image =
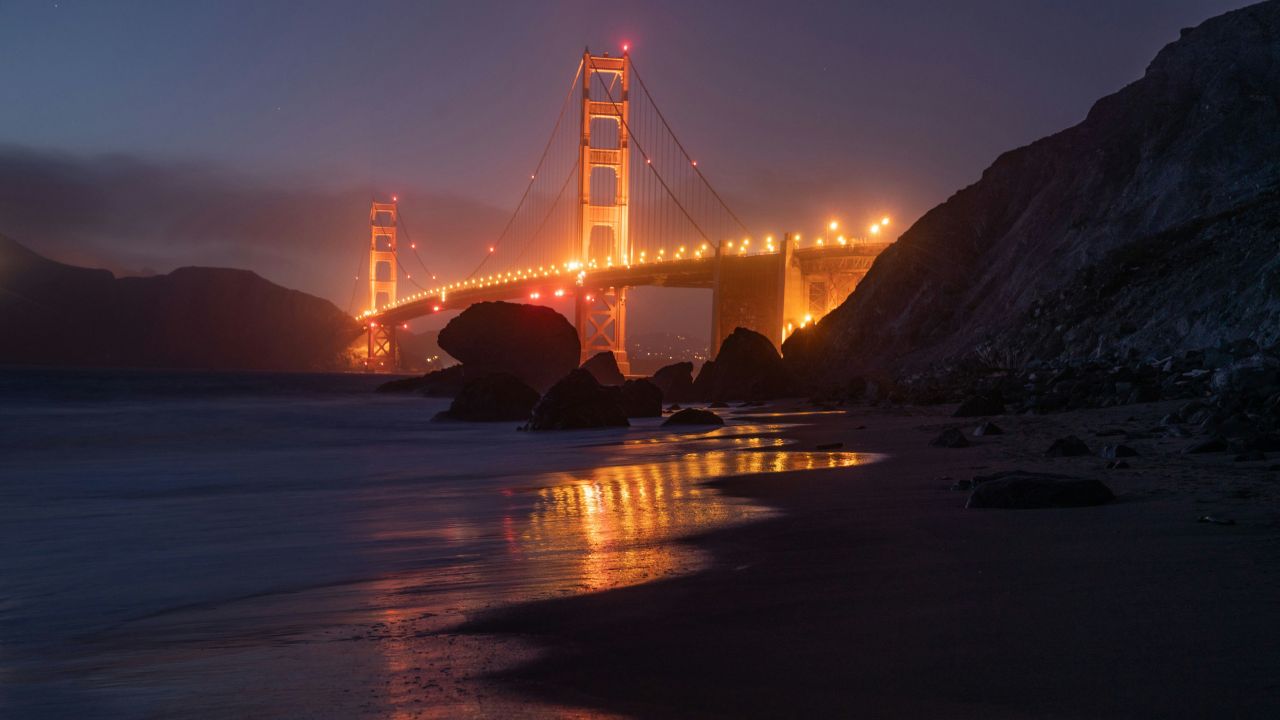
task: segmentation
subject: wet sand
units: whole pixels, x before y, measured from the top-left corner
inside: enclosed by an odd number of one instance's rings
[[[928,441],[945,427],[978,424],[948,417],[951,408],[863,411],[794,430],[801,447],[831,442],[890,457],[882,462],[841,469],[740,477],[714,483],[721,491],[782,510],[777,516],[689,540],[714,558],[709,568],[689,576],[502,609],[470,621],[462,631],[541,648],[541,652],[491,675],[501,692],[604,714],[656,717],[1278,717],[1280,712],[1280,477],[1266,462],[1234,463],[1230,455],[1183,455],[1186,439],[1126,439],[1141,453],[1128,470],[1106,470],[1100,457],[1045,459],[1041,453],[1055,437],[1074,432],[1096,451],[1121,439],[1094,435],[1111,427],[1145,432],[1172,406],[1156,404],[1038,417],[998,418],[1008,433],[963,449],[930,448]],[[1011,467],[1101,477],[1119,498],[1104,507],[1052,510],[965,510],[966,493],[949,490],[951,480]],[[1231,518],[1234,526],[1198,523],[1202,515]]]

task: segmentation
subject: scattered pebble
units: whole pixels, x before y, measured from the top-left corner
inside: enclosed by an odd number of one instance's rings
[[[1092,453],[1088,446],[1081,439],[1074,435],[1071,435],[1055,440],[1045,452],[1045,457],[1070,457],[1091,455]]]
[[[992,422],[984,422],[977,427],[973,432],[973,437],[981,437],[995,435],[1001,435],[1006,432],[999,426]]]
[[[1234,520],[1225,518],[1220,518],[1208,515],[1198,517],[1197,522],[1204,523],[1208,523],[1222,525],[1234,525],[1236,524]]]

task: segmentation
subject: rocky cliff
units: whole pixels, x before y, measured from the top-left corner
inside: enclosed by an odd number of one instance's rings
[[[1001,156],[974,182],[916,221],[879,259],[847,302],[785,348],[788,360],[814,377],[834,380],[856,375],[898,375],[968,364],[1002,367],[1140,355],[1157,357],[1246,337],[1267,345],[1280,340],[1280,0],[1273,0],[1219,16],[1188,30],[1156,56],[1141,79],[1096,103],[1081,124]]]
[[[0,363],[21,364],[318,371],[348,369],[347,349],[361,332],[359,324],[328,301],[274,284],[249,271],[189,266],[161,276],[116,279],[110,272],[64,265],[38,255],[9,238],[0,235]]]

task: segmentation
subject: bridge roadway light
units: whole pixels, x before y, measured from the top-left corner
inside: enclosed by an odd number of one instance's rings
[[[828,224],[829,230],[834,231],[838,229],[838,222],[835,220],[831,220]]]
[[[890,224],[890,220],[889,216],[885,216],[881,219],[880,224],[883,226],[887,226]]]
[[[880,231],[880,224],[872,224],[869,228],[869,232],[873,235],[877,235]]]

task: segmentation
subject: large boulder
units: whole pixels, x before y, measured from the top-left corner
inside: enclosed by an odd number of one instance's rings
[[[431,397],[454,397],[459,393],[466,382],[462,365],[454,365],[447,368],[431,372],[421,376],[399,379],[386,382],[376,388],[376,392],[383,393],[416,393]]]
[[[775,399],[795,392],[795,382],[773,344],[764,335],[739,326],[725,339],[715,359],[705,363],[693,384],[695,396],[704,400],[718,401]]]
[[[662,394],[663,400],[668,403],[687,402],[694,399],[693,378],[693,363],[685,361],[672,364],[660,368],[650,379],[653,384],[658,387]]]
[[[1021,471],[1010,471],[973,479],[976,484],[965,507],[972,508],[1033,509],[1040,508],[1062,508],[1100,505],[1114,500],[1115,496],[1106,485],[1096,479],[1082,479],[1045,473]]]
[[[620,386],[625,382],[625,378],[621,372],[612,351],[603,351],[593,356],[583,363],[581,367],[591,373],[594,378],[602,385]]]
[[[499,302],[483,302],[471,306],[447,324],[438,337],[438,343],[447,353],[462,363],[467,380],[499,372],[510,373],[538,391],[544,390],[571,371],[577,368],[580,350],[577,332],[568,320],[550,308],[539,306]]]
[[[650,381],[644,379],[626,380],[622,385],[620,397],[623,409],[628,417],[660,417],[662,413],[662,404],[663,396],[661,390]]]
[[[630,426],[621,401],[622,392],[619,388],[602,386],[587,370],[575,368],[559,381],[554,384],[534,407],[531,420],[525,428],[529,430],[556,430]]]
[[[453,401],[449,409],[439,415],[445,418],[456,420],[489,422],[496,421],[527,421],[539,399],[538,392],[516,377],[506,373],[495,373],[467,382]]]

